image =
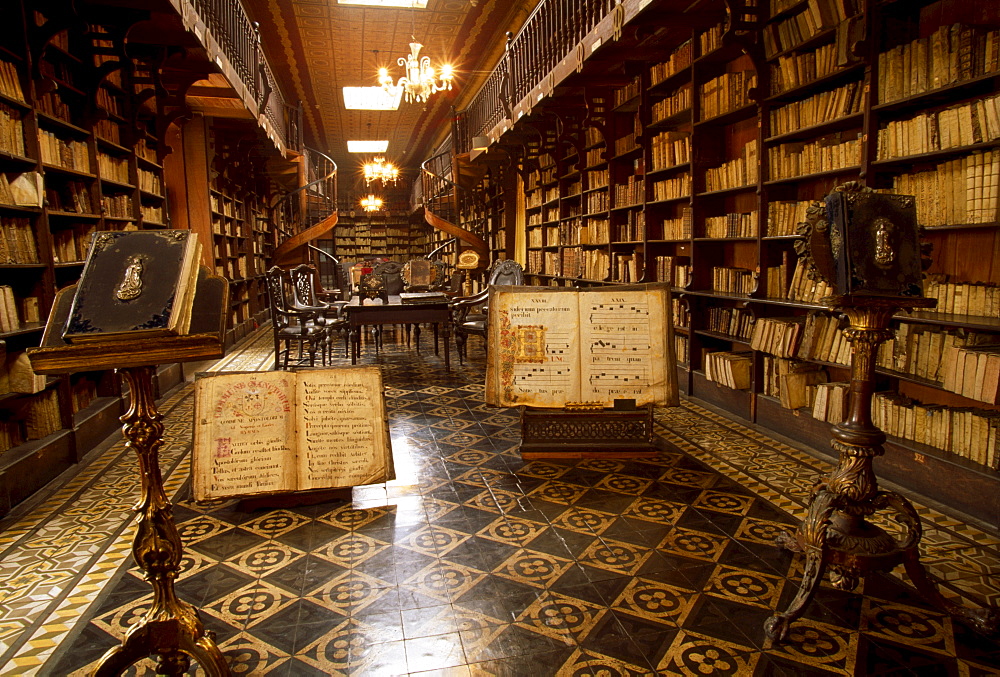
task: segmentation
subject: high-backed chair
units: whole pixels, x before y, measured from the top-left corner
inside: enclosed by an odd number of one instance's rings
[[[330,330],[326,325],[316,323],[317,311],[300,309],[295,308],[292,302],[293,294],[291,283],[286,273],[276,265],[266,272],[266,286],[271,308],[271,319],[274,338],[275,354],[274,370],[288,369],[292,348],[297,346],[300,356],[304,350],[308,352],[310,366],[315,366],[316,352],[320,352],[322,364],[326,364],[330,338]]]
[[[481,291],[471,296],[455,298],[451,304],[454,330],[460,362],[464,364],[468,335],[476,335],[486,338],[488,327],[488,313],[485,306],[491,286],[499,286],[520,285],[524,283],[523,267],[513,259],[496,260],[487,273],[487,283]]]
[[[377,275],[382,275],[385,280],[385,285],[386,293],[390,296],[398,295],[403,292],[404,286],[402,275],[403,264],[393,261],[386,261],[377,264],[374,268],[372,272]]]
[[[330,303],[319,300],[317,294],[318,278],[316,268],[306,264],[301,264],[288,271],[292,292],[291,302],[294,309],[302,311],[312,311],[316,313],[315,322],[326,327],[332,332],[337,332],[343,334],[345,347],[345,357],[349,357],[349,328],[347,319],[342,314],[342,308],[348,303],[344,301],[335,301]]]

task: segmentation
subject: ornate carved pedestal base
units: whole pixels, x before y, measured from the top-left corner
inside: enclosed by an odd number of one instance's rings
[[[911,503],[896,492],[879,490],[872,460],[883,453],[884,433],[873,425],[871,419],[871,397],[873,392],[874,358],[878,345],[893,335],[886,327],[897,306],[871,298],[867,304],[843,309],[851,322],[844,335],[852,344],[851,407],[848,420],[834,427],[832,445],[839,453],[839,465],[814,490],[807,516],[794,535],[783,533],[775,540],[778,544],[805,555],[804,573],[798,592],[785,612],[772,616],[764,625],[766,636],[774,642],[786,639],[791,624],[803,614],[828,569],[834,587],[843,590],[853,590],[861,578],[870,572],[887,572],[901,563],[919,592],[930,602],[981,633],[991,635],[997,632],[1000,614],[996,608],[971,609],[960,606],[942,596],[919,560],[920,519]],[[879,511],[886,511],[901,527],[901,534],[894,536],[866,519]]]
[[[653,433],[652,406],[646,406],[638,409],[626,410],[596,408],[582,409],[538,409],[525,407],[522,411],[522,440],[520,451],[524,459],[542,458],[619,457],[636,458],[652,456],[659,452]]]
[[[163,431],[161,416],[156,410],[152,386],[153,367],[133,367],[119,370],[131,393],[130,407],[122,419],[127,446],[133,448],[137,454],[141,476],[140,500],[134,508],[138,513],[137,529],[133,545],[133,557],[154,590],[153,602],[143,619],[130,629],[122,644],[108,651],[102,658],[93,675],[102,677],[121,674],[132,664],[148,656],[157,656],[157,675],[182,675],[188,671],[192,657],[210,677],[229,675],[229,669],[210,632],[206,631],[194,607],[178,599],[174,590],[174,581],[180,567],[182,544],[172,517],[171,505],[164,491],[158,457]]]

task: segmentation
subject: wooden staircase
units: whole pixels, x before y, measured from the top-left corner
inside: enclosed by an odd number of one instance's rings
[[[338,223],[337,198],[337,164],[320,151],[306,148],[307,183],[282,197],[273,207],[280,224],[279,231],[284,238],[272,252],[272,264],[282,266],[289,265],[305,261],[310,242],[328,233]]]

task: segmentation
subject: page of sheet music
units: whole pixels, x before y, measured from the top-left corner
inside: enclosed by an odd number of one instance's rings
[[[638,405],[663,400],[667,381],[664,342],[665,312],[661,294],[643,291],[616,291],[612,293],[583,293],[579,294],[580,314],[580,344],[583,400],[611,403],[616,399],[636,399]]]
[[[496,395],[498,400],[489,402],[494,404],[560,407],[567,401],[579,401],[579,337],[577,329],[577,293],[541,290],[520,294],[497,294],[491,300],[490,343],[490,367],[487,371],[487,396]]]

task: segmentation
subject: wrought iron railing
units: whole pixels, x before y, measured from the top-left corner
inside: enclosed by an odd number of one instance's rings
[[[570,56],[587,35],[605,18],[621,6],[619,0],[544,0],[529,17],[517,35],[510,38],[504,56],[465,110],[460,113],[456,141],[456,152],[463,153],[470,151],[472,137],[485,135],[511,114],[513,107],[527,96],[564,59]]]
[[[301,137],[295,116],[288,113],[296,108],[287,104],[262,50],[258,25],[250,19],[241,3],[230,0],[188,0],[211,33],[252,98],[261,108],[260,112],[268,119],[275,133],[282,137],[277,140],[283,147],[298,151],[302,149]]]

